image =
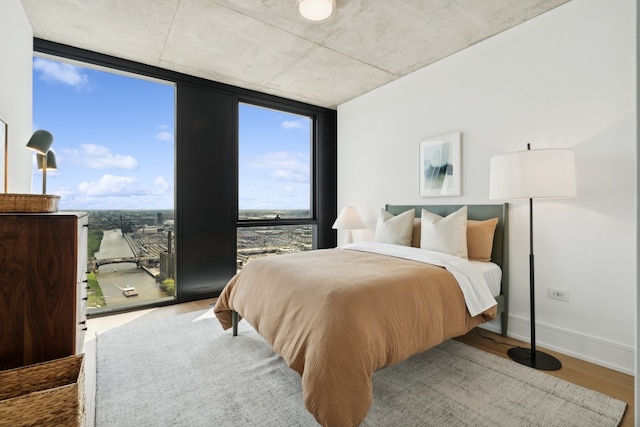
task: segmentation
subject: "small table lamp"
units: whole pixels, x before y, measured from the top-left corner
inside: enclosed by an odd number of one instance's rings
[[[566,149],[547,149],[531,150],[528,143],[527,150],[492,157],[490,163],[490,199],[529,199],[529,241],[530,247],[529,264],[531,349],[527,349],[518,347],[509,349],[508,355],[517,362],[536,369],[549,370],[556,370],[561,368],[561,362],[549,354],[536,350],[535,333],[535,296],[534,273],[533,236],[533,199],[544,198],[568,198],[576,195],[576,179],[574,154],[572,150]]]
[[[26,145],[27,148],[36,152],[38,156],[38,168],[43,170],[43,194],[46,194],[46,169],[54,169],[49,167],[49,158],[48,154],[53,141],[53,137],[51,133],[45,130],[36,130]],[[41,166],[44,162],[46,158],[47,168],[42,168]],[[52,164],[55,165],[55,156],[52,154]]]
[[[366,228],[364,223],[355,207],[343,207],[332,227],[334,229],[343,230],[347,230],[347,239],[346,243],[353,243],[352,230],[357,229],[362,229]]]
[[[46,171],[57,169],[55,154],[50,149],[53,142],[53,137],[51,133],[45,130],[39,130],[35,131],[25,147],[37,153],[37,168],[43,171],[43,188],[42,195],[36,194],[30,194],[8,193],[8,124],[0,119],[0,143],[4,142],[4,192],[0,194],[0,212],[5,213],[48,213],[57,211],[60,196],[46,194]]]

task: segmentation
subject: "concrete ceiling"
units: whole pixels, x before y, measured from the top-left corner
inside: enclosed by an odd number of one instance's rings
[[[565,3],[570,0],[337,0],[337,12],[331,20],[320,24],[306,22],[297,15],[294,0],[21,0],[36,37],[216,81],[326,107],[332,108]]]

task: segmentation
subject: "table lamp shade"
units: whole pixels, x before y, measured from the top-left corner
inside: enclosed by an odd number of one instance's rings
[[[355,207],[343,207],[332,227],[332,228],[336,229],[345,230],[362,229],[366,227],[358,212]]]
[[[36,130],[33,134],[28,142],[26,147],[30,149],[35,151],[40,154],[46,154],[49,150],[51,146],[53,141],[53,137],[51,133],[45,130]]]
[[[495,200],[539,198],[566,198],[576,196],[576,180],[574,151],[567,149],[540,149],[516,152],[492,157],[490,164],[490,199]]]
[[[44,166],[45,160],[46,157],[46,170],[57,170],[57,163],[56,158],[54,152],[50,150],[46,155],[37,155],[37,162],[38,170],[42,170]]]

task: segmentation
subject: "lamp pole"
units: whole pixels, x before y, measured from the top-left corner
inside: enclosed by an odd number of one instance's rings
[[[1,120],[0,119],[0,123],[4,123],[4,136],[3,134],[4,140],[4,193],[8,193],[8,137],[8,125]]]
[[[42,175],[43,179],[42,184],[42,195],[46,194],[46,180],[47,160],[47,154],[38,154],[42,163]]]
[[[530,253],[529,257],[530,281],[530,322],[531,358],[531,366],[535,368],[536,367],[535,322],[535,295],[534,262],[533,239],[533,199],[529,197],[529,213],[530,221],[529,225],[530,239]],[[529,143],[528,148],[529,150]]]
[[[535,295],[534,260],[533,237],[533,200],[531,196],[529,199],[529,220],[530,248],[529,263],[530,275],[530,306],[531,320],[530,329],[531,351],[531,361],[532,367],[536,367],[535,328]],[[527,150],[530,151],[530,143],[527,143]]]

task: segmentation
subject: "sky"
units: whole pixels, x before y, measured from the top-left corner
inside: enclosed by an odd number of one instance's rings
[[[33,58],[33,130],[44,129],[52,133],[55,139],[51,148],[55,153],[58,170],[47,172],[47,193],[61,195],[59,210],[174,209],[175,121],[175,87],[171,83],[132,77],[38,57]],[[239,209],[310,209],[310,118],[241,103],[239,114]],[[33,169],[33,193],[41,192],[42,174],[37,170],[34,154]]]
[[[311,118],[245,104],[239,105],[239,209],[310,209],[311,182],[310,178]]]

